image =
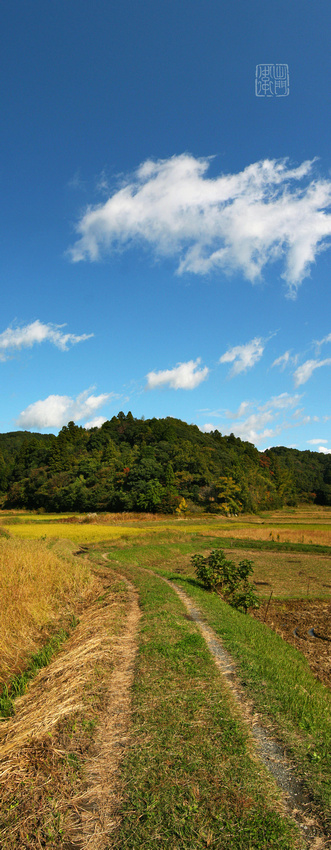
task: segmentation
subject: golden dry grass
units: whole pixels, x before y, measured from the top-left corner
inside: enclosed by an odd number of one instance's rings
[[[63,545],[58,550],[50,549],[46,542],[38,540],[23,540],[16,538],[0,538],[0,619],[1,623],[0,644],[0,682],[5,680],[19,669],[21,665],[40,643],[42,632],[51,626],[54,628],[64,615],[69,613],[75,603],[85,598],[91,590],[94,580],[87,562],[73,558]]]
[[[98,598],[84,608],[79,625],[53,661],[35,677],[26,694],[15,701],[15,716],[0,724],[0,782],[2,802],[0,816],[0,843],[4,850],[41,847],[82,846],[95,850],[104,846],[104,834],[109,833],[115,824],[119,790],[117,772],[127,738],[131,704],[131,689],[136,648],[135,637],[140,614],[135,590],[127,581],[121,580],[107,569],[98,567],[95,572],[95,588]]]

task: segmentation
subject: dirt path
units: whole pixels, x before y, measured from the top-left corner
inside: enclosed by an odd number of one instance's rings
[[[256,752],[259,758],[271,773],[282,793],[286,810],[298,825],[309,850],[322,850],[322,848],[330,848],[331,844],[311,811],[310,802],[300,782],[296,777],[292,766],[285,755],[284,748],[276,739],[271,728],[267,728],[254,708],[253,702],[248,699],[237,675],[235,663],[214,632],[205,622],[202,614],[193,604],[184,591],[174,583],[164,579],[178,595],[185,607],[190,617],[196,624],[205,640],[219,670],[225,678],[236,705],[245,721],[248,725],[252,736],[252,753]]]
[[[116,657],[108,691],[108,710],[98,728],[94,755],[86,762],[85,771],[87,788],[84,793],[73,798],[71,805],[76,811],[76,828],[72,833],[73,847],[81,847],[85,850],[102,850],[118,822],[119,794],[117,775],[124,749],[128,745],[131,710],[131,692],[134,675],[134,664],[137,647],[136,638],[140,614],[137,591],[127,579],[121,576],[129,590],[129,608],[124,632],[117,647]]]

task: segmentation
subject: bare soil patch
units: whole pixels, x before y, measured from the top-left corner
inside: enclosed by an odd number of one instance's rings
[[[309,600],[291,600],[271,602],[267,612],[267,603],[263,604],[257,611],[252,612],[253,616],[263,622],[265,620],[266,624],[275,631],[285,640],[293,645],[304,654],[314,675],[331,689],[331,603],[323,600]]]

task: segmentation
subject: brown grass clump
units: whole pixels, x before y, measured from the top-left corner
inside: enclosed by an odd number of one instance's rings
[[[45,541],[37,540],[6,539],[1,536],[0,543],[0,619],[1,623],[0,644],[0,685],[20,669],[28,657],[47,638],[47,634],[53,631],[64,615],[69,613],[74,604],[86,597],[91,590],[94,580],[87,562],[80,559],[74,559],[62,544],[62,549],[50,548]]]

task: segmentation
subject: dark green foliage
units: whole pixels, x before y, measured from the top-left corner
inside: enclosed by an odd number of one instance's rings
[[[86,429],[69,422],[57,436],[17,432],[0,435],[0,505],[11,508],[43,509],[49,511],[141,511],[174,513],[182,499],[212,513],[234,514],[280,508],[284,505],[294,505],[299,501],[316,501],[321,504],[330,504],[331,470],[330,457],[314,452],[305,452],[279,447],[261,453],[251,444],[232,435],[222,436],[218,430],[208,434],[202,433],[198,427],[173,418],[140,420],[121,412],[98,428]]]
[[[216,549],[211,551],[209,555],[205,556],[196,554],[192,556],[191,561],[198,579],[207,590],[217,591],[228,604],[245,612],[250,608],[256,608],[260,606],[252,584],[249,583],[248,576],[254,571],[253,563],[248,559],[243,560],[237,565],[232,561],[226,558],[223,549]]]

